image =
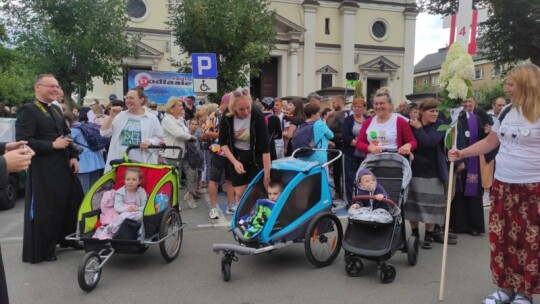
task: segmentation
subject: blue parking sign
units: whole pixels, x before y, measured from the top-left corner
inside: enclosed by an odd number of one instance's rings
[[[192,72],[194,78],[217,78],[217,69],[216,54],[210,53],[193,53],[192,56]]]

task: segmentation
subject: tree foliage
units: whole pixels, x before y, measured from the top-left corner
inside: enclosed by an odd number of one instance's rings
[[[6,46],[9,41],[8,36],[3,23],[0,23],[0,104],[16,106],[32,98],[33,93],[31,88],[34,75],[28,69],[24,64],[20,55],[16,50]]]
[[[506,93],[504,92],[503,81],[499,81],[497,84],[489,86],[483,86],[479,89],[477,97],[477,103],[481,105],[487,109],[491,109],[491,105],[494,100],[498,97],[507,97]]]
[[[77,91],[84,91],[92,88],[92,77],[102,77],[105,83],[113,83],[115,78],[122,75],[122,58],[129,56],[134,52],[133,39],[124,33],[129,18],[126,14],[126,0],[5,0],[3,6],[7,20],[6,24],[10,34],[14,39],[13,43],[24,58],[25,62],[33,67],[37,73],[51,73],[55,75],[63,89],[68,103],[72,92]]]
[[[248,85],[248,75],[256,76],[259,72],[256,66],[270,59],[270,53],[275,44],[275,32],[273,26],[274,12],[269,9],[268,0],[191,0],[175,1],[169,0],[168,6],[170,18],[167,22],[180,49],[189,56],[193,53],[215,53],[217,58],[218,78],[218,89],[221,93]],[[186,66],[187,60],[179,64]]]
[[[483,37],[486,48],[485,54],[488,60],[494,61],[500,64],[508,63],[513,64],[519,61],[530,59],[535,64],[540,65],[540,26],[540,2],[528,0],[479,0],[474,2],[478,6],[482,6],[487,8],[489,17],[487,21],[480,24],[479,34]],[[448,15],[456,12],[458,8],[458,0],[419,0],[418,5],[421,10],[430,14],[437,14]]]

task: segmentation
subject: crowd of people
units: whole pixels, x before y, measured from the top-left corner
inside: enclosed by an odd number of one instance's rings
[[[271,185],[270,166],[272,160],[291,155],[296,134],[307,125],[312,125],[315,148],[343,150],[342,162],[335,162],[329,171],[334,181],[334,200],[346,200],[347,207],[356,206],[352,200],[359,166],[366,157],[389,151],[402,155],[411,161],[412,179],[405,209],[414,236],[420,239],[419,222],[424,224],[422,247],[430,250],[435,242],[444,242],[441,227],[444,223],[448,182],[455,184],[451,208],[449,244],[457,244],[457,233],[467,233],[475,237],[485,233],[484,206],[490,203],[489,232],[493,280],[500,289],[487,297],[484,303],[532,303],[532,295],[540,293],[540,277],[538,269],[540,175],[540,156],[535,152],[540,144],[540,68],[531,64],[521,64],[508,73],[504,88],[512,103],[508,105],[503,96],[493,99],[492,109],[487,112],[477,105],[474,98],[463,100],[463,110],[458,119],[457,146],[446,152],[444,133],[438,129],[450,121],[438,111],[439,101],[430,97],[416,104],[401,103],[395,107],[387,87],[378,90],[372,95],[373,113],[368,113],[366,99],[353,98],[350,107],[345,96],[334,96],[330,101],[331,107],[321,108],[322,97],[312,92],[305,100],[298,98],[288,101],[270,97],[254,100],[247,90],[237,90],[223,95],[218,105],[197,105],[193,96],[185,98],[171,97],[164,107],[164,113],[157,112],[141,87],[130,89],[122,101],[111,95],[108,108],[95,103],[90,108],[68,109],[61,101],[61,90],[55,76],[48,74],[38,76],[34,84],[35,100],[20,107],[17,112],[16,131],[17,143],[5,146],[6,151],[16,150],[27,158],[23,165],[12,168],[8,161],[7,172],[13,172],[29,165],[25,201],[23,262],[56,261],[55,246],[81,248],[78,243],[65,241],[65,236],[75,231],[77,209],[84,195],[99,177],[110,170],[112,160],[121,159],[129,146],[139,147],[129,152],[128,159],[151,164],[165,164],[177,166],[184,175],[186,188],[185,203],[195,209],[203,187],[207,187],[211,207],[209,217],[215,220],[222,215],[217,202],[218,191],[225,187],[228,203],[225,213],[233,215],[237,204],[250,181],[262,170],[264,187]],[[79,126],[84,123],[98,124],[100,137],[111,138],[106,150],[94,150]],[[327,152],[318,151],[301,159],[323,163],[328,159]],[[164,152],[148,148],[161,144],[182,147]],[[449,161],[456,162],[455,181],[450,180]],[[135,192],[140,178],[134,171],[134,183],[128,191]],[[12,160],[11,151],[4,158],[20,163],[22,159]],[[74,144],[80,145],[80,152]]]

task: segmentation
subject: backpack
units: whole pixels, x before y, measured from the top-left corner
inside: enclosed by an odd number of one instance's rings
[[[76,143],[86,147],[93,151],[98,151],[108,147],[110,142],[110,138],[101,136],[100,131],[101,125],[91,122],[83,122],[72,127],[78,128],[81,132],[86,140],[88,145],[87,146],[80,143]]]
[[[338,112],[330,115],[329,115],[327,124],[329,128],[334,134],[334,138],[333,140],[338,143],[342,141],[342,129],[343,123],[345,118],[350,115],[350,110],[342,110]]]
[[[202,168],[203,164],[203,159],[201,155],[200,144],[199,146],[198,140],[189,140],[185,142],[185,144],[187,153],[188,163],[191,168],[195,169]]]
[[[510,106],[508,106],[502,110],[498,118],[500,124],[501,124],[503,120],[513,107],[513,104],[510,104]]]
[[[298,126],[292,138],[291,142],[293,151],[299,148],[305,147],[308,148],[316,148],[319,144],[314,142],[314,127],[315,121],[311,122],[306,122]],[[311,150],[305,150],[299,151],[294,156],[303,157],[312,155],[315,151]]]

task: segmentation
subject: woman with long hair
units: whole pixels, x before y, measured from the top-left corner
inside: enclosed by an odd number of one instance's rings
[[[507,303],[531,304],[533,294],[540,294],[540,273],[538,269],[538,255],[540,243],[540,180],[540,108],[540,68],[532,63],[525,63],[514,67],[507,75],[504,91],[512,99],[512,104],[505,107],[486,138],[462,150],[452,149],[448,154],[450,162],[484,154],[499,146],[499,151],[496,157],[495,178],[492,188],[489,221],[489,235],[491,255],[490,264],[494,282],[499,289],[484,299],[484,304]]]
[[[268,187],[270,180],[270,167],[269,138],[268,130],[263,114],[252,106],[253,102],[247,90],[235,91],[229,103],[229,110],[222,118],[219,136],[219,141],[223,152],[230,162],[230,171],[232,183],[235,193],[237,203],[246,189],[248,184],[254,179],[261,169],[264,169],[264,175],[263,179],[265,187]]]
[[[285,137],[288,141],[286,152],[284,156],[288,156],[292,155],[292,144],[291,140],[298,126],[305,122],[306,118],[304,111],[304,105],[301,98],[296,98],[288,103],[288,114],[285,119],[289,121],[289,123],[285,125],[285,130],[283,133],[284,139]]]

